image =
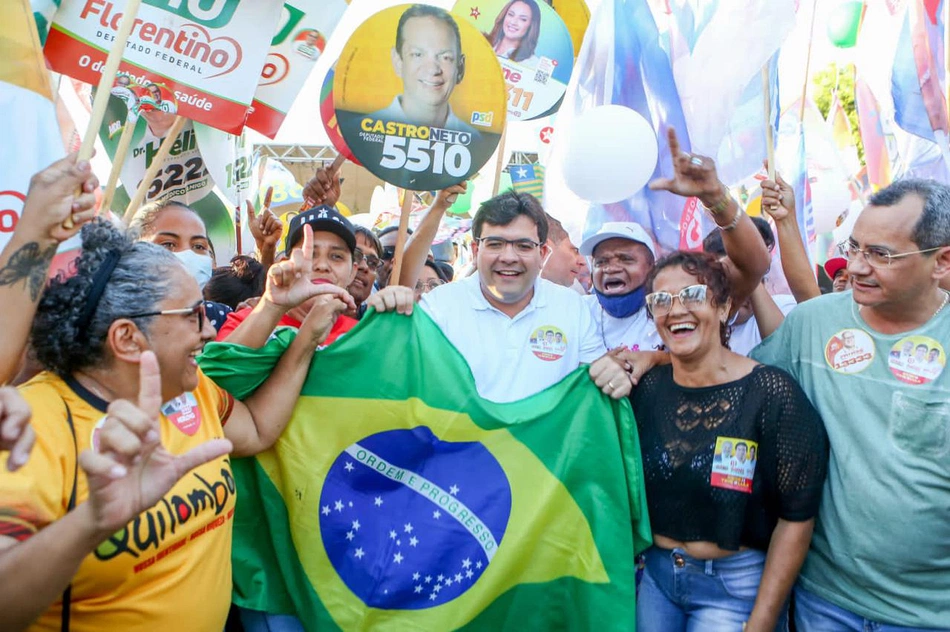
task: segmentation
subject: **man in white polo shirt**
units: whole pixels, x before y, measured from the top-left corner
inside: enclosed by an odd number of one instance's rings
[[[473,249],[478,272],[469,278],[441,286],[426,294],[419,303],[468,362],[481,397],[498,402],[515,401],[532,395],[558,382],[581,364],[591,363],[591,377],[606,394],[619,399],[629,394],[631,384],[624,365],[606,352],[587,309],[576,292],[539,278],[546,251],[548,225],[543,209],[533,196],[508,191],[483,203],[473,219]],[[395,310],[411,314],[412,292],[407,287],[391,286],[370,297],[368,304],[379,311]]]

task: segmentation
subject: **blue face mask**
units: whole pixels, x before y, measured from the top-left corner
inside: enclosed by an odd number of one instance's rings
[[[203,290],[204,286],[211,279],[213,268],[211,257],[207,255],[200,255],[189,249],[184,251],[172,253],[182,262],[188,272],[198,283],[199,289]]]
[[[645,286],[642,286],[632,292],[622,295],[612,296],[604,295],[595,289],[594,292],[600,304],[607,313],[616,318],[626,318],[638,312],[645,304],[646,290]]]

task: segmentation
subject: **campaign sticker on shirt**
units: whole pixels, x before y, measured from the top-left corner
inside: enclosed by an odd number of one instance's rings
[[[757,442],[735,437],[717,437],[716,442],[710,484],[716,487],[748,493],[752,493],[752,485],[758,452],[758,446]]]
[[[535,356],[544,361],[555,361],[561,359],[566,352],[568,343],[567,337],[562,330],[554,326],[547,325],[538,328],[531,335],[529,341],[529,345]]]
[[[108,416],[103,416],[94,426],[91,432],[90,439],[90,445],[93,451],[98,451],[100,440],[100,434],[103,427]]]
[[[872,362],[875,356],[875,346],[872,338],[868,333],[860,329],[845,329],[835,334],[825,346],[825,359],[829,366],[839,373],[852,374],[858,373],[866,369]]]
[[[200,411],[195,397],[192,393],[188,392],[164,404],[161,409],[162,414],[170,421],[181,431],[187,435],[192,436],[198,431],[201,421]]]
[[[347,146],[368,171],[392,185],[414,191],[439,190],[469,179],[492,157],[504,131],[507,108],[506,86],[497,58],[484,36],[472,25],[433,5],[413,4],[387,8],[369,17],[355,30],[342,51],[334,75],[332,93],[337,123]]]
[[[932,338],[924,336],[910,336],[902,339],[893,346],[888,357],[888,365],[892,373],[901,381],[908,384],[919,385],[931,382],[941,374],[946,364],[947,357],[942,345]]]
[[[513,120],[528,121],[553,114],[561,102],[571,75],[575,53],[571,33],[559,13],[547,3],[533,0],[491,0],[475,2],[471,0],[457,0],[452,12],[465,18],[481,31],[501,64],[508,95],[508,116]]]

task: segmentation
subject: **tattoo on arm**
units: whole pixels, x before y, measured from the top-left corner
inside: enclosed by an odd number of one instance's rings
[[[29,290],[32,302],[37,301],[43,288],[49,266],[56,252],[57,246],[53,245],[42,251],[38,242],[29,242],[11,254],[8,261],[0,269],[0,287],[17,284],[22,281]]]

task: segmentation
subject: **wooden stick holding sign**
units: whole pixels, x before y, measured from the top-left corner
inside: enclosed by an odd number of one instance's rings
[[[162,142],[132,199],[126,209],[123,220],[128,227],[134,215],[145,199],[148,190],[152,182],[163,166],[164,162],[177,139],[187,119],[178,115]]]
[[[404,190],[404,199],[401,207],[399,225],[395,247],[393,266],[390,279],[395,279],[397,284],[400,277],[408,234],[409,217],[411,213],[414,191]]]
[[[137,121],[127,118],[114,155],[112,166],[107,183],[99,209],[99,212],[108,212],[111,206],[122,166],[131,143],[134,133]]]
[[[128,0],[122,20],[116,33],[115,40],[108,56],[99,81],[95,98],[93,102],[90,119],[79,150],[77,161],[87,161],[93,156],[95,141],[100,127],[104,118],[112,87],[130,35],[142,0]],[[75,227],[70,216],[63,223],[64,228],[70,229]],[[112,171],[118,171],[121,167],[120,161],[114,161]]]
[[[328,176],[331,178],[337,177],[339,171],[346,159],[342,153],[338,153],[328,169]],[[299,210],[302,212],[311,208],[317,205],[317,201],[305,196],[304,201]]]
[[[497,157],[492,190],[492,197],[498,195],[500,183],[500,177],[505,165],[503,163],[505,154],[505,150],[507,131],[507,124],[501,135],[497,148]]]
[[[762,69],[762,82],[766,136],[767,149],[768,179],[775,181],[775,152],[772,122],[770,82],[770,71],[768,62]]]

